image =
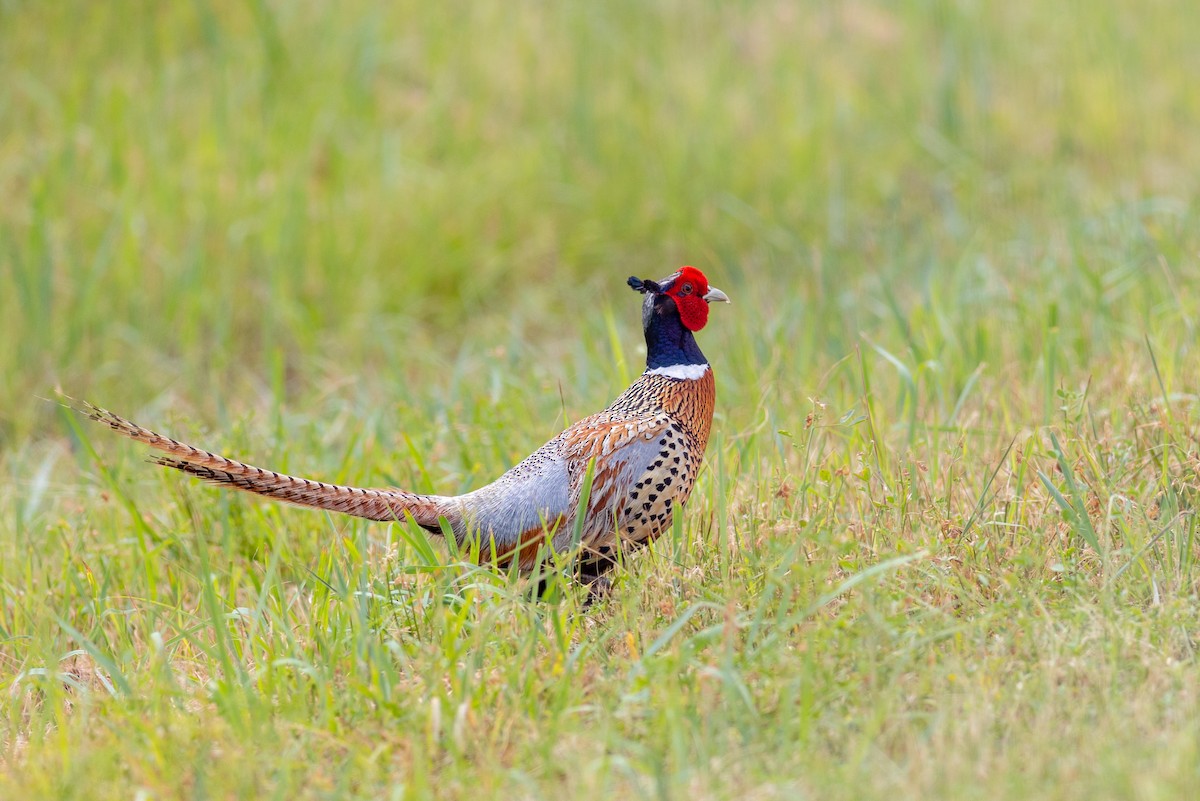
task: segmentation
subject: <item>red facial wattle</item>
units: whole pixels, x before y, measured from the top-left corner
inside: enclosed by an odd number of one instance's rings
[[[683,266],[667,293],[674,299],[683,325],[693,332],[698,331],[706,325],[710,306],[704,297],[709,291],[707,279],[701,271],[691,266]]]
[[[700,330],[706,325],[709,313],[708,304],[701,297],[691,296],[681,299],[677,297],[676,302],[682,324],[688,329],[694,332]]]

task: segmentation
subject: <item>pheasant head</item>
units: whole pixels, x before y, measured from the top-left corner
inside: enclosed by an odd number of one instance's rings
[[[685,266],[660,282],[631,276],[628,280],[629,287],[646,295],[643,304],[643,324],[647,346],[647,369],[670,368],[677,365],[706,365],[707,361],[701,353],[693,335],[707,324],[710,303],[715,302],[731,302],[725,293],[709,284],[705,275],[694,266]]]

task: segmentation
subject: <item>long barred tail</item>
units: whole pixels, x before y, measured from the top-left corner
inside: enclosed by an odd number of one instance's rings
[[[64,402],[80,413],[131,439],[141,442],[166,454],[154,459],[157,464],[179,470],[206,481],[298,505],[344,513],[378,521],[404,521],[410,513],[419,525],[436,532],[440,531],[439,517],[449,512],[442,498],[394,490],[368,489],[329,484],[279,473],[232,460],[158,434],[90,403],[63,396]]]

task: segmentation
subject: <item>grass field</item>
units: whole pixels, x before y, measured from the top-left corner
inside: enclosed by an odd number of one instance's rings
[[[1200,488],[1197,325],[1200,320],[1200,17],[1189,1],[641,3],[28,2],[0,0],[0,684],[0,797],[30,799],[301,798],[1180,799],[1200,787],[1200,552],[1194,508]],[[629,274],[659,278],[689,262],[731,295],[699,338],[718,375],[718,411],[705,472],[677,528],[621,571],[611,599],[587,610],[579,587],[535,603],[527,580],[476,567],[403,526],[364,523],[219,492],[145,464],[145,451],[49,403],[57,387],[183,439],[265,466],[343,483],[455,492],[482,485],[569,423],[603,406],[641,370],[638,299],[623,284]]]

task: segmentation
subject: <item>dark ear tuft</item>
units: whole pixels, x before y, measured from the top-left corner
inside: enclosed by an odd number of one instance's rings
[[[644,293],[656,293],[661,292],[661,287],[657,282],[647,279],[640,279],[634,276],[630,276],[627,280],[628,285],[636,291]]]

